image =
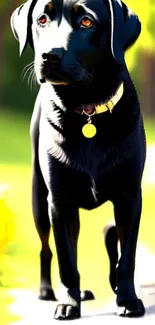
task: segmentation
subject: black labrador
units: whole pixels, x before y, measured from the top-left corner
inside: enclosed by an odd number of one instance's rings
[[[52,224],[58,259],[60,276],[64,294],[64,298],[57,306],[55,312],[55,319],[74,319],[80,317],[80,278],[77,266],[77,243],[79,231],[79,208],[94,209],[109,200],[113,203],[116,228],[112,228],[106,233],[114,233],[111,237],[106,236],[106,244],[110,260],[111,269],[110,280],[112,288],[117,296],[116,302],[121,309],[121,315],[129,317],[138,317],[144,315],[145,311],[142,301],[136,296],[134,282],[135,255],[141,212],[142,199],[141,190],[141,182],[145,159],[145,136],[142,118],[136,91],[126,66],[123,52],[137,40],[141,30],[140,20],[121,0],[29,0],[16,9],[11,18],[11,24],[14,35],[18,40],[21,55],[29,42],[35,54],[35,69],[37,80],[41,86],[36,102],[31,124],[31,132],[33,156],[33,210],[35,222],[42,243],[41,258],[41,296],[47,298],[54,298],[54,294],[51,288],[50,270],[51,253],[48,242],[51,223]],[[118,262],[117,245],[118,237],[121,245],[121,257]],[[111,238],[110,244],[107,238]]]

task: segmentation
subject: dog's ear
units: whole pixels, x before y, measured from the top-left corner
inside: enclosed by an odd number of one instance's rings
[[[140,34],[141,30],[141,24],[137,15],[130,10],[121,0],[108,0],[110,10],[111,18],[111,47],[112,53],[114,57],[118,63],[123,64],[124,62],[124,51],[132,45],[137,39]]]
[[[32,41],[31,31],[32,17],[32,11],[34,7],[37,0],[28,0],[27,2],[23,4],[19,7],[13,12],[10,21],[11,27],[15,38],[19,41],[20,55],[21,55],[26,47],[27,43],[29,42],[31,46],[33,46]]]
[[[122,2],[122,5],[124,14],[125,24],[124,41],[123,46],[124,44],[124,50],[128,49],[138,38],[141,32],[141,23],[137,15],[128,7]]]

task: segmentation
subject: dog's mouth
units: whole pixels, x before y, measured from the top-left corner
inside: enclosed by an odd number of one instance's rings
[[[80,68],[78,65],[74,64],[75,65],[71,65],[68,67],[64,68],[60,66],[56,66],[48,65],[50,66],[44,65],[42,65],[40,69],[40,74],[39,79],[41,83],[46,82],[48,82],[54,85],[67,85],[72,84],[70,85],[75,85],[80,83],[85,85],[92,81],[84,69]]]
[[[49,71],[47,72],[43,70],[41,73],[40,83],[41,81],[41,83],[46,82],[48,82],[54,85],[68,85],[70,83],[69,79],[60,72],[56,71],[55,72],[53,68],[52,71]]]

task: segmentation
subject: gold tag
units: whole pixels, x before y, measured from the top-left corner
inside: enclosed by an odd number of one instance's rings
[[[91,123],[87,123],[89,124],[85,124],[82,129],[82,131],[83,135],[87,138],[91,138],[95,136],[97,131],[95,126]]]

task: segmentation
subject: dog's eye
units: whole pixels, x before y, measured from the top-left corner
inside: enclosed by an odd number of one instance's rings
[[[88,28],[92,27],[93,23],[93,20],[86,16],[82,18],[81,23],[81,27]]]
[[[47,24],[48,20],[48,18],[46,14],[42,14],[38,19],[38,21],[39,25],[44,26]]]

